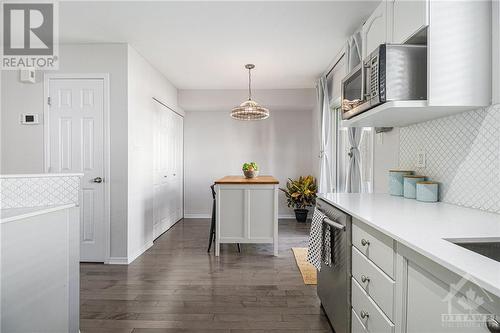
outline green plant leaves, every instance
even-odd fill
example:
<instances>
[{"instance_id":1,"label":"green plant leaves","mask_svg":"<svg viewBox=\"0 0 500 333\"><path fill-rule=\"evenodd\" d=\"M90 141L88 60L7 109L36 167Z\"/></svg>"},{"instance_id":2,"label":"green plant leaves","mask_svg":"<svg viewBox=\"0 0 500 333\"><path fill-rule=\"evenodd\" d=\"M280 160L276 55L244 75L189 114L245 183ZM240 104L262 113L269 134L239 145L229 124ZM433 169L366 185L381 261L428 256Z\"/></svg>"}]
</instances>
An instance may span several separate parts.
<instances>
[{"instance_id":1,"label":"green plant leaves","mask_svg":"<svg viewBox=\"0 0 500 333\"><path fill-rule=\"evenodd\" d=\"M280 187L280 190L284 192L287 200L288 207L300 209L307 207L313 206L315 202L317 190L317 186L316 179L310 175L305 177L301 176L297 179L293 179L289 178L286 185L286 189Z\"/></svg>"},{"instance_id":2,"label":"green plant leaves","mask_svg":"<svg viewBox=\"0 0 500 333\"><path fill-rule=\"evenodd\" d=\"M253 170L258 171L259 169L259 168L258 164L254 162L249 162L251 163L244 163L242 167L242 170L245 171Z\"/></svg>"}]
</instances>

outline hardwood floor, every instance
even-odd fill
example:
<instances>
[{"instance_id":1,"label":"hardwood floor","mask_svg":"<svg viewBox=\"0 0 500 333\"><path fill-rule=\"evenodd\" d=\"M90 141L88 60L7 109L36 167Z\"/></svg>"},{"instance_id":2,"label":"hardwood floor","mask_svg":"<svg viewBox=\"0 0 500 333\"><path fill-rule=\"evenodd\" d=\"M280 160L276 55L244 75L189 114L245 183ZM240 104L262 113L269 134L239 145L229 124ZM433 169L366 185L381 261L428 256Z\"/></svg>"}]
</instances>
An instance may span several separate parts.
<instances>
[{"instance_id":1,"label":"hardwood floor","mask_svg":"<svg viewBox=\"0 0 500 333\"><path fill-rule=\"evenodd\" d=\"M210 222L206 219L187 219L181 221L155 241L154 246L129 265L81 264L81 333L127 333L222 332L228 333L245 332L332 332L328 322L321 309L316 293L316 287L304 285L291 251L291 246L307 246L309 224L301 225L292 220L281 220L279 225L280 241L280 257L272 257L272 245L242 245L242 254L238 253L234 244L222 245L220 258L206 252Z\"/></svg>"}]
</instances>

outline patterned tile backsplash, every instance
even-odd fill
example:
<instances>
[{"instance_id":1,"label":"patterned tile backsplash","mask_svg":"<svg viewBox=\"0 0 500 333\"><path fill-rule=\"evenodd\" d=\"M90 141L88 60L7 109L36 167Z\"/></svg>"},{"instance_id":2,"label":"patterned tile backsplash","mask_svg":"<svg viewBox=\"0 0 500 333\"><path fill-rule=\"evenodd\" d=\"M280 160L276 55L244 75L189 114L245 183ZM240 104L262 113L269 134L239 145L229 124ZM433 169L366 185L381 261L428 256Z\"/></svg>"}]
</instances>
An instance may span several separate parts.
<instances>
[{"instance_id":1,"label":"patterned tile backsplash","mask_svg":"<svg viewBox=\"0 0 500 333\"><path fill-rule=\"evenodd\" d=\"M0 203L1 209L29 207L37 207L73 203L78 204L79 200L80 177L76 176L41 176L34 177L14 177L8 176L4 177L0 177L0 187L1 199Z\"/></svg>"},{"instance_id":2,"label":"patterned tile backsplash","mask_svg":"<svg viewBox=\"0 0 500 333\"><path fill-rule=\"evenodd\" d=\"M440 201L483 210L500 213L500 105L495 105L488 108L465 112L460 114L409 126L400 129L400 168L408 168L440 182ZM426 152L426 163L425 168L417 168L416 158L419 151Z\"/></svg>"}]
</instances>

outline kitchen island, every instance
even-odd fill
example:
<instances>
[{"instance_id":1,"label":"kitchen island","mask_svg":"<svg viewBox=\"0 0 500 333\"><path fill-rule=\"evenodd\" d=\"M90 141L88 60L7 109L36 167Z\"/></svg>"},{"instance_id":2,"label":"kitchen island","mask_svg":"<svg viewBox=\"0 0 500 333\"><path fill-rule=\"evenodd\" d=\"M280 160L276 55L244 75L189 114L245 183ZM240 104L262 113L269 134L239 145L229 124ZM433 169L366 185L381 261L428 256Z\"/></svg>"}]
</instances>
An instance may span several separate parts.
<instances>
[{"instance_id":1,"label":"kitchen island","mask_svg":"<svg viewBox=\"0 0 500 333\"><path fill-rule=\"evenodd\" d=\"M242 176L226 176L216 181L216 240L215 255L220 256L220 243L272 243L274 255L278 256L278 187L279 181L275 178L271 176L260 176L255 178L249 179Z\"/></svg>"}]
</instances>

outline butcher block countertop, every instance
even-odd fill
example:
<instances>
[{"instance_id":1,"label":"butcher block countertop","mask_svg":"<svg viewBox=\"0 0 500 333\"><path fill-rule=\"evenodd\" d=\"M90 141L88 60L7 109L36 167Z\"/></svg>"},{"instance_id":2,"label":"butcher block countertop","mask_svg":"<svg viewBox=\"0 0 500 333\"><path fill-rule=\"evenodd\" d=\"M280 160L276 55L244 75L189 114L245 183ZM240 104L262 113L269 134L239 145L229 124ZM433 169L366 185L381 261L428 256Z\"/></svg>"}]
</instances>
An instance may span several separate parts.
<instances>
[{"instance_id":1,"label":"butcher block countertop","mask_svg":"<svg viewBox=\"0 0 500 333\"><path fill-rule=\"evenodd\" d=\"M245 184L249 185L256 184L256 185L263 184L279 184L278 180L272 176L264 175L253 178L250 179L243 176L226 176L222 178L215 181L215 184Z\"/></svg>"}]
</instances>

